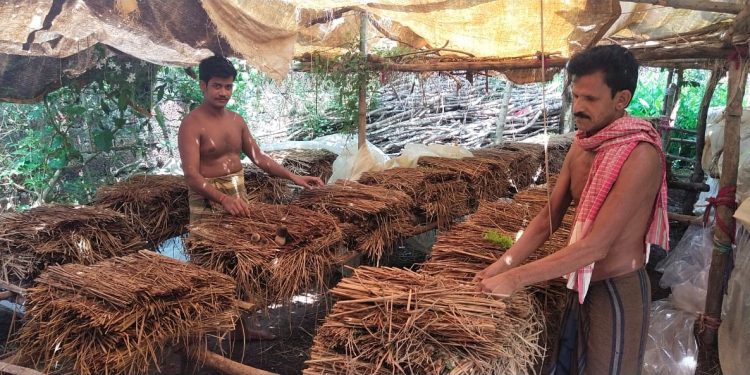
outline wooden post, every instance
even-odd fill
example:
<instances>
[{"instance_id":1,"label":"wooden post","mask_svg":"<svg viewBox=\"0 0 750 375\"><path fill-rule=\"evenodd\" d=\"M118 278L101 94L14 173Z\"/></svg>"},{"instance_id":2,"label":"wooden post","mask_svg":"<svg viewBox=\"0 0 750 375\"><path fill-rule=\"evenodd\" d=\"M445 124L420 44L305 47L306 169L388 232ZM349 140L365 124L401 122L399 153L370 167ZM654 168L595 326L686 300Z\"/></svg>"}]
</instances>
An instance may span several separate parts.
<instances>
[{"instance_id":1,"label":"wooden post","mask_svg":"<svg viewBox=\"0 0 750 375\"><path fill-rule=\"evenodd\" d=\"M513 82L506 78L507 79L503 99L503 103L501 107L500 112L496 121L496 125L495 144L497 145L502 144L503 140L503 136L506 119L511 96L512 96Z\"/></svg>"},{"instance_id":2,"label":"wooden post","mask_svg":"<svg viewBox=\"0 0 750 375\"><path fill-rule=\"evenodd\" d=\"M733 233L726 233L717 226L714 231L714 244L708 280L704 322L698 321L696 325L696 334L699 346L697 374L716 374L719 368L717 334L724 292L723 283L726 275L726 269L731 253L726 249L731 249ZM740 132L740 122L742 114L742 104L747 78L747 70L748 66L743 58L739 58L738 62L729 61L728 94L724 139L723 162L719 187L723 188L736 186L737 181L739 158ZM735 221L733 217L735 208L723 205L719 205L716 210L717 220L723 221L728 228L733 228Z\"/></svg>"},{"instance_id":3,"label":"wooden post","mask_svg":"<svg viewBox=\"0 0 750 375\"><path fill-rule=\"evenodd\" d=\"M700 107L698 117L696 140L695 144L696 160L694 164L694 171L690 178L690 183L703 183L704 178L704 174L702 166L702 157L705 144L705 136L707 124L707 117L710 105L711 98L712 98L719 80L724 76L725 70L723 65L712 69ZM688 215L692 214L698 196L698 192L689 192L686 198L683 206L682 213Z\"/></svg>"},{"instance_id":4,"label":"wooden post","mask_svg":"<svg viewBox=\"0 0 750 375\"><path fill-rule=\"evenodd\" d=\"M366 140L366 116L367 106L366 101L367 75L363 72L359 72L359 85L358 118L358 148L362 148L365 144ZM365 11L360 14L360 34L359 45L360 53L363 59L367 59L367 33L368 17Z\"/></svg>"},{"instance_id":5,"label":"wooden post","mask_svg":"<svg viewBox=\"0 0 750 375\"><path fill-rule=\"evenodd\" d=\"M23 375L43 375L43 373L35 370L11 364L4 362L0 362L0 374Z\"/></svg>"}]
</instances>

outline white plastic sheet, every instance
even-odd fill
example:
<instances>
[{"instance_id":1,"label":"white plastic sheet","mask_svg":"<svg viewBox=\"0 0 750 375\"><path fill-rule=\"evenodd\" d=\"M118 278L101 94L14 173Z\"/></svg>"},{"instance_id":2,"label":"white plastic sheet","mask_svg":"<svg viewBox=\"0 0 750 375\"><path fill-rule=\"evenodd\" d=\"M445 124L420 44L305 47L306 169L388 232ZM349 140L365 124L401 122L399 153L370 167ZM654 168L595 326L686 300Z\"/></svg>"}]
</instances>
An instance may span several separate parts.
<instances>
[{"instance_id":1,"label":"white plastic sheet","mask_svg":"<svg viewBox=\"0 0 750 375\"><path fill-rule=\"evenodd\" d=\"M693 328L695 320L695 315L676 308L670 299L657 301L652 303L649 330L644 357L643 375L693 375L697 364L697 345L693 333Z\"/></svg>"},{"instance_id":2,"label":"white plastic sheet","mask_svg":"<svg viewBox=\"0 0 750 375\"><path fill-rule=\"evenodd\" d=\"M723 305L722 323L719 328L718 337L720 363L724 375L743 375L748 373L747 356L750 351L750 304L750 233L743 226L738 231L734 269L729 280L727 292Z\"/></svg>"},{"instance_id":3,"label":"white plastic sheet","mask_svg":"<svg viewBox=\"0 0 750 375\"><path fill-rule=\"evenodd\" d=\"M713 245L711 227L705 228L698 225L691 225L686 231L678 244L657 267L657 271L664 272L660 281L661 288L672 288L672 299L675 306L687 312L696 313L704 311L707 288L707 282Z\"/></svg>"}]
</instances>

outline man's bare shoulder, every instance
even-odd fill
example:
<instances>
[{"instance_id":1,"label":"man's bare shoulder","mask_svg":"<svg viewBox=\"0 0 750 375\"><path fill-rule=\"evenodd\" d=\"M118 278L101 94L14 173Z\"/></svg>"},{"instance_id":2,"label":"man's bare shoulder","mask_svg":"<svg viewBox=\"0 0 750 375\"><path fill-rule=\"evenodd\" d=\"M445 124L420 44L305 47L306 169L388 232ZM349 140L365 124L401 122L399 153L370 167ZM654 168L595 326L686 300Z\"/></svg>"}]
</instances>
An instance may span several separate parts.
<instances>
[{"instance_id":1,"label":"man's bare shoulder","mask_svg":"<svg viewBox=\"0 0 750 375\"><path fill-rule=\"evenodd\" d=\"M189 130L194 128L203 121L200 120L202 116L200 112L201 112L199 108L196 108L188 113L182 120L180 126L180 130L184 129Z\"/></svg>"},{"instance_id":2,"label":"man's bare shoulder","mask_svg":"<svg viewBox=\"0 0 750 375\"><path fill-rule=\"evenodd\" d=\"M640 142L633 150L622 168L633 168L641 170L642 173L659 175L663 168L663 161L661 151L655 146L646 142Z\"/></svg>"}]
</instances>

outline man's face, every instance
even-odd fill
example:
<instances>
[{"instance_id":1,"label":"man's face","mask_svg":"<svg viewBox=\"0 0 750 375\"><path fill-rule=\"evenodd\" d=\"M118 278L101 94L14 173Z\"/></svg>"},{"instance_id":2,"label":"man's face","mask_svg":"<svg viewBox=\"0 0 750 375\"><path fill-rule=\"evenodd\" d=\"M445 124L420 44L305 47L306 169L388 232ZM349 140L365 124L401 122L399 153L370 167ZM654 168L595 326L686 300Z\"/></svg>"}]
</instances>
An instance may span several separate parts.
<instances>
[{"instance_id":1,"label":"man's face","mask_svg":"<svg viewBox=\"0 0 750 375\"><path fill-rule=\"evenodd\" d=\"M216 77L211 77L208 82L200 81L200 88L204 95L204 102L218 108L224 108L231 98L234 79L231 77L224 78Z\"/></svg>"},{"instance_id":2,"label":"man's face","mask_svg":"<svg viewBox=\"0 0 750 375\"><path fill-rule=\"evenodd\" d=\"M611 89L605 82L605 77L603 72L599 71L594 73L586 75L573 77L572 86L572 90L573 104L572 108L577 128L591 135L600 130L616 119L624 115L624 109L628 104L632 95L629 90L618 91L613 98Z\"/></svg>"}]
</instances>

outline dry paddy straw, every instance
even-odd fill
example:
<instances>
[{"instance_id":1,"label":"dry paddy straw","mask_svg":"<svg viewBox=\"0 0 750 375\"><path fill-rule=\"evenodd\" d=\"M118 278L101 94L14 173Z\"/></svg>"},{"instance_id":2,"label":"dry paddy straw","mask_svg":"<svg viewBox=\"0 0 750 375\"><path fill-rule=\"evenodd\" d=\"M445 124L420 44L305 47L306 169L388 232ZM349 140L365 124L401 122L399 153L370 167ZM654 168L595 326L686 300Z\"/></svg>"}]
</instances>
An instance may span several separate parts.
<instances>
[{"instance_id":1,"label":"dry paddy straw","mask_svg":"<svg viewBox=\"0 0 750 375\"><path fill-rule=\"evenodd\" d=\"M418 164L419 166L428 167L449 171L455 174L457 178L466 181L473 192L473 198L478 199L493 200L508 195L509 184L508 167L507 162L491 158L479 157L471 157L460 159L454 159L435 157L420 157Z\"/></svg>"},{"instance_id":2,"label":"dry paddy straw","mask_svg":"<svg viewBox=\"0 0 750 375\"><path fill-rule=\"evenodd\" d=\"M303 191L298 200L293 204L315 211L329 214L337 218L348 240L357 251L365 254L376 260L380 259L384 252L398 239L411 231L413 225L412 212L414 208L414 201L405 193L378 186L370 186L354 182L337 181L336 183L318 188Z\"/></svg>"},{"instance_id":3,"label":"dry paddy straw","mask_svg":"<svg viewBox=\"0 0 750 375\"><path fill-rule=\"evenodd\" d=\"M269 176L268 174L253 165L252 167L245 168L244 175L245 186L248 198L252 202L278 204L283 204L291 202L295 197L293 189L289 187L290 181L282 178Z\"/></svg>"},{"instance_id":4,"label":"dry paddy straw","mask_svg":"<svg viewBox=\"0 0 750 375\"><path fill-rule=\"evenodd\" d=\"M311 355L305 374L387 374L514 374L527 373L541 349L537 342L542 328L533 300L528 294L522 291L507 299L496 300L476 292L472 286L441 277L421 274L404 269L361 267L353 271L354 275L341 281L331 292L338 300L314 339Z\"/></svg>"},{"instance_id":5,"label":"dry paddy straw","mask_svg":"<svg viewBox=\"0 0 750 375\"><path fill-rule=\"evenodd\" d=\"M224 334L233 329L238 313L235 300L235 286L231 278L193 265L181 262L145 250L133 255L110 259L91 266L72 264L51 267L36 280L36 285L27 291L27 320L19 334L20 351L34 361L37 367L47 372L57 368L83 375L116 374L145 374L153 364L158 364L165 349L172 346L205 345L206 334Z\"/></svg>"},{"instance_id":6,"label":"dry paddy straw","mask_svg":"<svg viewBox=\"0 0 750 375\"><path fill-rule=\"evenodd\" d=\"M254 203L250 205L251 217L224 216L205 220L190 226L190 235L186 241L187 251L193 263L228 275L236 280L238 296L243 299L252 301L264 306L276 302L284 302L300 292L323 288L333 268L339 263L343 241L342 233L333 217L295 206ZM286 234L281 235L282 241L277 240L277 233L286 229Z\"/></svg>"},{"instance_id":7,"label":"dry paddy straw","mask_svg":"<svg viewBox=\"0 0 750 375\"><path fill-rule=\"evenodd\" d=\"M336 154L325 150L300 150L294 149L287 151L282 163L283 166L294 173L305 176L314 176L319 177L325 182L329 179L332 174L332 165L337 156Z\"/></svg>"},{"instance_id":8,"label":"dry paddy straw","mask_svg":"<svg viewBox=\"0 0 750 375\"><path fill-rule=\"evenodd\" d=\"M163 241L175 236L185 233L189 218L188 195L187 187L182 176L166 175L138 175L113 185L104 186L98 189L93 204L123 213L141 236L149 242L151 247L154 248Z\"/></svg>"},{"instance_id":9,"label":"dry paddy straw","mask_svg":"<svg viewBox=\"0 0 750 375\"><path fill-rule=\"evenodd\" d=\"M71 263L91 264L107 258L130 254L142 249L145 244L123 214L99 207L83 206L51 205L38 207L25 212L11 213L0 215L0 256L3 266L3 279L15 284L24 285L28 283L49 265Z\"/></svg>"}]
</instances>

